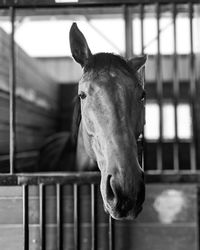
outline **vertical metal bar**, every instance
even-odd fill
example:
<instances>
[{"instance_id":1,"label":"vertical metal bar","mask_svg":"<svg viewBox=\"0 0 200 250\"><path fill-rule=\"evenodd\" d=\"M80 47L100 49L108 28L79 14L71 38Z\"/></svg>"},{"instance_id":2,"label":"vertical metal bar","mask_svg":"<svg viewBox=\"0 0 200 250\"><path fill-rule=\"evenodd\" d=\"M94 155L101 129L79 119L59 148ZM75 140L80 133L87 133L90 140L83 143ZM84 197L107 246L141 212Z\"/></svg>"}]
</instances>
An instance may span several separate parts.
<instances>
[{"instance_id":1,"label":"vertical metal bar","mask_svg":"<svg viewBox=\"0 0 200 250\"><path fill-rule=\"evenodd\" d=\"M39 192L40 208L40 249L44 250L45 248L45 188L44 184L40 184L39 187Z\"/></svg>"},{"instance_id":2,"label":"vertical metal bar","mask_svg":"<svg viewBox=\"0 0 200 250\"><path fill-rule=\"evenodd\" d=\"M115 249L114 242L114 221L110 215L109 218L109 250L114 250Z\"/></svg>"},{"instance_id":3,"label":"vertical metal bar","mask_svg":"<svg viewBox=\"0 0 200 250\"><path fill-rule=\"evenodd\" d=\"M163 135L163 122L162 102L163 88L162 84L161 69L161 62L160 43L160 7L159 3L157 3L156 8L157 30L157 49L156 66L157 64L156 80L157 86L156 84L157 93L157 97L159 108L159 115L160 119L159 124L159 131L160 133L159 137L159 141L157 145L157 169L160 173L163 169L162 166L162 145L163 139L162 141Z\"/></svg>"},{"instance_id":4,"label":"vertical metal bar","mask_svg":"<svg viewBox=\"0 0 200 250\"><path fill-rule=\"evenodd\" d=\"M23 185L23 231L24 241L23 246L24 250L29 250L29 217L28 200L28 187L27 185Z\"/></svg>"},{"instance_id":5,"label":"vertical metal bar","mask_svg":"<svg viewBox=\"0 0 200 250\"><path fill-rule=\"evenodd\" d=\"M96 210L95 203L95 184L91 184L91 250L95 250L96 248L96 219L95 214Z\"/></svg>"},{"instance_id":6,"label":"vertical metal bar","mask_svg":"<svg viewBox=\"0 0 200 250\"><path fill-rule=\"evenodd\" d=\"M175 116L175 138L173 148L174 169L175 171L179 171L179 167L178 148L178 133L177 128L178 130L177 122L178 124L177 117L177 104L179 93L179 85L178 76L177 57L177 38L176 34L177 34L176 28L176 24L177 12L176 4L173 4L173 32L174 44L173 63L173 86L174 98Z\"/></svg>"},{"instance_id":7,"label":"vertical metal bar","mask_svg":"<svg viewBox=\"0 0 200 250\"><path fill-rule=\"evenodd\" d=\"M140 6L140 14L141 28L140 26L141 34L141 54L144 54L144 6L142 3ZM142 151L145 147L146 143L144 133L144 132L143 130L142 137ZM145 159L144 150L142 153L142 167L144 171L145 168Z\"/></svg>"},{"instance_id":8,"label":"vertical metal bar","mask_svg":"<svg viewBox=\"0 0 200 250\"><path fill-rule=\"evenodd\" d=\"M195 74L194 65L194 53L193 36L193 5L190 1L189 6L189 14L190 36L190 91L192 95L194 94L196 90L195 81L195 77L194 72Z\"/></svg>"},{"instance_id":9,"label":"vertical metal bar","mask_svg":"<svg viewBox=\"0 0 200 250\"><path fill-rule=\"evenodd\" d=\"M15 91L16 87L15 76L15 45L14 40L15 26L14 21L15 23L15 11L14 7L10 7L11 20L11 24L12 30L11 28L10 43L10 48L9 67L9 114L10 128L9 126L10 132L9 139L10 149L9 147L10 159L10 174L12 174L14 173L15 165L15 142L16 138L15 129Z\"/></svg>"},{"instance_id":10,"label":"vertical metal bar","mask_svg":"<svg viewBox=\"0 0 200 250\"><path fill-rule=\"evenodd\" d=\"M140 6L140 13L141 27L141 54L144 54L144 6L142 3Z\"/></svg>"},{"instance_id":11,"label":"vertical metal bar","mask_svg":"<svg viewBox=\"0 0 200 250\"><path fill-rule=\"evenodd\" d=\"M193 126L192 136L190 146L190 161L191 171L195 172L196 170L196 149L195 145L196 145L194 137L195 139L196 137L196 121L195 117L196 113L195 110L195 106L196 94L195 96L196 91L195 80L195 70L194 57L193 38L193 5L190 1L189 6L189 12L190 30L190 74L189 72L190 80L190 101L191 105Z\"/></svg>"},{"instance_id":12,"label":"vertical metal bar","mask_svg":"<svg viewBox=\"0 0 200 250\"><path fill-rule=\"evenodd\" d=\"M76 184L73 185L74 199L74 249L77 250L79 249L79 222L78 205L78 185Z\"/></svg>"},{"instance_id":13,"label":"vertical metal bar","mask_svg":"<svg viewBox=\"0 0 200 250\"><path fill-rule=\"evenodd\" d=\"M62 248L62 207L61 190L61 186L62 185L58 184L56 186L56 192L57 214L57 250L61 250Z\"/></svg>"},{"instance_id":14,"label":"vertical metal bar","mask_svg":"<svg viewBox=\"0 0 200 250\"><path fill-rule=\"evenodd\" d=\"M132 17L129 10L129 7L125 5L124 10L125 29L125 50L126 58L131 58L133 54L133 44L132 27Z\"/></svg>"}]
</instances>

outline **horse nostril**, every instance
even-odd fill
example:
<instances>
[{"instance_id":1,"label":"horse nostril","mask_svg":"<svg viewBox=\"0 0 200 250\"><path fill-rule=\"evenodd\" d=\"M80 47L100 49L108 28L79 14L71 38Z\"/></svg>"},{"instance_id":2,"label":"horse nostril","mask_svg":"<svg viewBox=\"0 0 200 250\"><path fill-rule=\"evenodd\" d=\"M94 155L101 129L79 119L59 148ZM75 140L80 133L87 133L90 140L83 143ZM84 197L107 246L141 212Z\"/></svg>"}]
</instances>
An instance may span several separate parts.
<instances>
[{"instance_id":1,"label":"horse nostril","mask_svg":"<svg viewBox=\"0 0 200 250\"><path fill-rule=\"evenodd\" d=\"M107 200L109 201L113 201L115 197L115 193L112 186L111 180L112 176L110 175L108 175L106 186L106 192Z\"/></svg>"}]
</instances>

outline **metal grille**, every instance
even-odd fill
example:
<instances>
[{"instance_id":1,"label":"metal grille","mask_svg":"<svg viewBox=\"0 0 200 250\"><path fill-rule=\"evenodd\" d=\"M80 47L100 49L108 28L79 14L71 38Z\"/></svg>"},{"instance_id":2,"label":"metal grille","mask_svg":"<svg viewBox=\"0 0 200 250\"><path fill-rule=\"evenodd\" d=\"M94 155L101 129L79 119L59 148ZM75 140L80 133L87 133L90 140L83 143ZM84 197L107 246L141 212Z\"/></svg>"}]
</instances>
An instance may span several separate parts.
<instances>
[{"instance_id":1,"label":"metal grille","mask_svg":"<svg viewBox=\"0 0 200 250\"><path fill-rule=\"evenodd\" d=\"M29 206L30 208L29 199L29 188L31 185L35 185L39 186L39 239L40 239L39 243L40 249L46 249L46 229L45 212L47 208L46 199L46 194L45 190L48 185L56 185L56 245L58 250L63 249L63 237L65 237L63 227L63 213L62 211L63 207L62 190L65 185L71 185L73 190L73 204L68 204L68 206L72 206L73 212L73 231L71 232L73 239L73 249L81 249L80 232L80 209L79 198L79 192L82 185L87 184L90 190L90 202L89 206L90 210L90 222L91 226L85 230L90 230L91 239L90 246L87 248L92 250L97 249L98 245L97 236L98 232L97 217L97 207L96 203L97 193L97 187L100 181L100 173L92 173L78 173L74 174L66 173L62 173L30 175L26 174L12 175L5 175L0 178L0 185L16 186L21 184L23 191L23 231L24 243L23 241L24 250L28 250L30 248L29 243ZM107 216L108 230L107 232L108 236L108 242L104 242L105 247L110 250L114 249L114 226L112 218Z\"/></svg>"},{"instance_id":2,"label":"metal grille","mask_svg":"<svg viewBox=\"0 0 200 250\"><path fill-rule=\"evenodd\" d=\"M28 206L29 206L28 202L29 198L28 191L29 184L39 184L39 198L40 210L39 214L40 240L40 249L46 249L45 226L45 212L46 208L45 197L45 188L46 184L56 184L56 228L57 234L56 238L57 242L57 249L59 250L63 249L63 238L64 236L62 224L63 220L62 207L62 189L63 185L71 183L73 190L73 245L75 250L81 249L80 234L80 222L79 209L83 209L79 207L79 190L84 183L90 186L90 195L91 217L91 233L91 244L88 248L92 250L97 249L97 237L98 231L96 221L97 216L95 203L96 197L96 185L99 184L100 178L99 174L92 173L86 174L61 174L58 176L47 176L49 175L41 176L18 176L18 182L23 186L23 216L24 220L23 224L24 232L24 249L27 250L29 249L29 221L28 212L29 214ZM114 235L113 221L111 217L109 217L108 236L107 248L110 250L114 249L113 233Z\"/></svg>"},{"instance_id":3,"label":"metal grille","mask_svg":"<svg viewBox=\"0 0 200 250\"><path fill-rule=\"evenodd\" d=\"M149 56L150 66L147 65L146 85L147 93L147 105L153 103L158 107L158 124L156 128L158 132L157 138L150 139L145 135L144 165L146 172L150 175L159 174L181 174L185 173L190 174L198 172L198 168L196 150L199 144L197 131L198 127L197 108L198 104L197 97L199 77L199 72L196 72L197 66L198 56L194 50L194 22L194 16L199 19L199 5L195 5L190 2L186 4L170 4L140 5L133 8L132 13L133 17L138 18L140 22L139 32L141 35L140 39L141 43L141 53L148 53L148 45L145 41L145 21L147 22L148 18L153 18L155 22L151 25L156 25L156 36L154 40L156 46L154 54ZM161 39L164 28L161 28L161 20L166 15L170 15L172 23L170 25L172 29L171 39L172 38L173 53L169 55L163 55L161 51ZM189 24L189 44L188 53L184 55L180 55L179 49L177 24L179 15L184 16ZM186 139L179 136L180 125L178 109L180 104L186 104L191 112L191 135ZM166 103L170 103L174 111L171 115L174 117L174 135L169 139L164 138L164 118L165 114L163 110ZM181 66L188 74L188 79L183 81L180 71ZM171 78L167 84L165 77L167 71ZM187 94L182 94L182 89L185 84L187 90ZM171 71L165 68L170 68L169 63L166 67L166 59L172 66ZM155 79L151 79L152 71ZM155 113L148 114L153 117ZM185 60L187 65L183 65ZM166 95L169 90L170 94ZM184 130L184 124L180 124L182 125Z\"/></svg>"}]
</instances>

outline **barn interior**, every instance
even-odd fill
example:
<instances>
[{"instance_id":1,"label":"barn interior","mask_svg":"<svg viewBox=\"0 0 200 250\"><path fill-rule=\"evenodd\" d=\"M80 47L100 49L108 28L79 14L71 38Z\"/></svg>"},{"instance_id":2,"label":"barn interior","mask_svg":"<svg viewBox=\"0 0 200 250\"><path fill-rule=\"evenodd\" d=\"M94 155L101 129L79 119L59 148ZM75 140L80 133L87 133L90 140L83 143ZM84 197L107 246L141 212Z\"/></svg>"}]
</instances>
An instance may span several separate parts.
<instances>
[{"instance_id":1,"label":"barn interior","mask_svg":"<svg viewBox=\"0 0 200 250\"><path fill-rule=\"evenodd\" d=\"M9 250L14 249L62 249L137 249L173 250L199 249L199 234L200 128L200 85L200 5L198 1L182 0L139 1L135 0L119 1L81 0L76 3L50 0L32 1L19 0L15 1L4 0L0 5L0 174L0 208L4 216L0 216L0 245ZM145 70L145 89L146 93L144 137L139 145L147 186L145 207L136 222L114 222L111 226L103 210L103 206L98 194L96 198L98 215L92 220L88 211L81 210L78 218L82 224L78 227L77 216L72 207L90 207L90 198L87 194L94 191L94 185L89 190L85 186L79 194L81 198L79 204L73 203L77 194L72 187L63 187L62 196L55 182L61 179L54 178L54 182L47 177L47 185L44 199L43 180L33 179L41 175L37 162L40 149L47 138L59 132L70 131L71 127L74 99L77 95L77 85L83 70L71 57L69 41L69 29L75 21L86 37L92 52L112 52L127 58L147 54L148 60ZM23 212L20 212L21 200L30 202L24 203ZM10 181L10 177L15 179L19 175L21 182ZM107 230L113 231L112 240L108 237ZM99 234L93 231L89 232L90 228L98 228ZM90 179L89 184L99 183L95 175L94 183ZM53 169L53 171L67 171L67 165L65 169ZM6 203L9 208L9 214L5 213ZM27 183L32 186L26 194ZM67 201L71 207L65 212ZM4 233L10 230L14 233L11 235ZM60 173L48 173L53 177ZM62 210L63 222L60 213L55 213ZM23 185L23 190L16 185ZM24 211L29 205L29 212ZM74 234L71 233L70 228L74 229ZM23 223L24 232L21 228Z\"/></svg>"},{"instance_id":2,"label":"barn interior","mask_svg":"<svg viewBox=\"0 0 200 250\"><path fill-rule=\"evenodd\" d=\"M199 6L194 4L192 30L189 15L188 4L178 4L176 11L176 32L174 28L173 12L170 4L161 6L159 10L159 27L157 27L157 19L156 4L145 6L142 12L143 23L141 20L141 7L137 5L126 8L122 6L114 6L82 8L48 8L20 9L15 10L14 31L15 50L14 55L15 65L14 74L16 89L16 129L15 133L16 141L15 145L16 157L15 172L38 171L37 164L38 152L45 138L57 132L70 130L73 107L73 99L77 92L76 87L81 75L81 68L71 59L68 34L71 23L75 21L87 36L88 42L93 49L93 53L105 51L115 53L130 58L135 55L148 54L148 63L146 67L146 83L145 88L147 93L146 110L144 165L145 170L193 170L198 169L198 154L195 154L195 150L198 145L198 116L198 101L195 97L198 91L195 80L199 78L199 37L198 33L199 23ZM9 11L1 9L1 48L2 58L1 91L2 98L1 146L0 158L1 164L1 172L9 172L9 103L8 99L9 87L10 34L12 26ZM178 35L174 39L174 31ZM157 33L159 28L159 42ZM154 112L154 117L150 116Z\"/></svg>"}]
</instances>

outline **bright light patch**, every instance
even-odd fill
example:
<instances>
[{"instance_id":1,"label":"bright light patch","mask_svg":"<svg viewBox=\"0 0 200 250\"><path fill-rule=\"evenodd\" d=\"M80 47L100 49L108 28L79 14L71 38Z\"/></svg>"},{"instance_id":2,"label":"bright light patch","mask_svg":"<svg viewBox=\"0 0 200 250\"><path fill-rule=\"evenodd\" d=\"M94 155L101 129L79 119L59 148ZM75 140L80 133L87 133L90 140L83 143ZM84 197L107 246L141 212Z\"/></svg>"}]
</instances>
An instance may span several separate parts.
<instances>
[{"instance_id":1,"label":"bright light patch","mask_svg":"<svg viewBox=\"0 0 200 250\"><path fill-rule=\"evenodd\" d=\"M27 20L22 23L16 31L15 38L16 42L21 46L23 50L31 56L36 57L53 57L60 56L60 57L69 55L70 53L69 39L68 36L70 27L72 23L71 21L62 21L64 20L56 21L52 20L48 21L31 21Z\"/></svg>"},{"instance_id":2,"label":"bright light patch","mask_svg":"<svg viewBox=\"0 0 200 250\"><path fill-rule=\"evenodd\" d=\"M161 29L160 36L160 50L161 54L173 54L174 50L173 35L173 28L172 24L173 22L172 18L168 17L162 17L160 20L160 31Z\"/></svg>"},{"instance_id":3,"label":"bright light patch","mask_svg":"<svg viewBox=\"0 0 200 250\"><path fill-rule=\"evenodd\" d=\"M70 18L68 16L66 20L57 19L57 16L51 18L48 16L45 21L45 15L42 20L35 20L25 16L16 26L16 33L15 35L16 41L30 56L37 57L59 57L71 55L69 48L68 36L70 27L73 21L77 21L79 27L85 35L93 53L97 53L103 51L117 53L124 55L125 51L125 28L124 21L122 17L121 18L112 16L111 18L93 18L88 20L84 15L77 15ZM173 54L174 50L174 37L173 19L169 16L160 16L160 50L161 54ZM191 49L190 40L190 24L189 17L177 16L176 25L177 35L176 33L177 51L178 54L189 54ZM157 21L155 17L144 17L144 52L148 54L156 54L158 37L157 30ZM133 29L133 54L141 54L142 50L141 45L142 45L141 22L140 18L134 16L132 21ZM193 48L195 53L200 53L200 19L198 16L194 16L193 21ZM11 24L9 20L2 19L0 22L0 27L4 29L9 34L11 31ZM77 0L56 0L57 3L72 2L77 2Z\"/></svg>"},{"instance_id":4,"label":"bright light patch","mask_svg":"<svg viewBox=\"0 0 200 250\"><path fill-rule=\"evenodd\" d=\"M141 40L141 20L138 18L134 18L132 22L133 30L132 34L133 44L133 54L141 54L142 50L141 43L142 45Z\"/></svg>"},{"instance_id":5,"label":"bright light patch","mask_svg":"<svg viewBox=\"0 0 200 250\"><path fill-rule=\"evenodd\" d=\"M180 54L188 54L190 51L190 27L189 18L178 17L176 21L177 29L177 35L176 33L177 41L177 53Z\"/></svg>"},{"instance_id":6,"label":"bright light patch","mask_svg":"<svg viewBox=\"0 0 200 250\"><path fill-rule=\"evenodd\" d=\"M160 119L159 118L159 108L158 104L154 103L147 103L146 106L145 110L146 116L146 123L144 129L145 127L145 138L151 140L158 140L159 138L160 133L159 124Z\"/></svg>"},{"instance_id":7,"label":"bright light patch","mask_svg":"<svg viewBox=\"0 0 200 250\"><path fill-rule=\"evenodd\" d=\"M55 0L56 3L71 3L78 2L78 0Z\"/></svg>"},{"instance_id":8,"label":"bright light patch","mask_svg":"<svg viewBox=\"0 0 200 250\"><path fill-rule=\"evenodd\" d=\"M174 32L173 21L172 17L165 17L161 16L160 21L160 50L161 54L174 54ZM186 54L190 53L190 27L189 18L180 16L178 16L176 20L176 45L178 54ZM157 21L155 17L150 17L144 18L144 52L148 54L156 54L157 52L158 33L157 28ZM134 54L141 54L141 20L138 18L133 18L133 46ZM199 29L200 21L194 18L193 26L194 40L194 51L199 51Z\"/></svg>"},{"instance_id":9,"label":"bright light patch","mask_svg":"<svg viewBox=\"0 0 200 250\"><path fill-rule=\"evenodd\" d=\"M97 33L95 34L99 36L96 42L93 41L93 36L91 36L91 47L92 47L94 43L95 51L93 52L98 52L103 51L102 48L106 48L106 50L112 52L123 55L125 52L125 26L124 21L121 17L116 19L92 19L90 22L93 33Z\"/></svg>"},{"instance_id":10,"label":"bright light patch","mask_svg":"<svg viewBox=\"0 0 200 250\"><path fill-rule=\"evenodd\" d=\"M178 129L178 138L183 139L191 139L192 135L192 132L191 128L192 124L191 113L191 109L189 104L179 104L177 107L177 111Z\"/></svg>"},{"instance_id":11,"label":"bright light patch","mask_svg":"<svg viewBox=\"0 0 200 250\"><path fill-rule=\"evenodd\" d=\"M171 104L164 104L162 108L163 110L163 115L162 119L163 127L163 139L174 139L175 135L175 110L173 105Z\"/></svg>"},{"instance_id":12,"label":"bright light patch","mask_svg":"<svg viewBox=\"0 0 200 250\"><path fill-rule=\"evenodd\" d=\"M157 52L157 23L156 18L145 18L144 21L144 52L148 54L156 54Z\"/></svg>"},{"instance_id":13,"label":"bright light patch","mask_svg":"<svg viewBox=\"0 0 200 250\"><path fill-rule=\"evenodd\" d=\"M53 19L51 20L35 21L27 19L17 28L15 36L16 42L21 46L23 50L31 56L36 57L56 57L71 56L69 41L69 31L73 21L71 20L57 20ZM110 52L119 54L123 55L125 50L124 33L124 20L119 18L113 19L105 19L103 20L93 19L89 22L85 21L84 19L79 17L77 23L79 28L85 36L89 46L93 53L103 52ZM118 29L114 28L118 26Z\"/></svg>"},{"instance_id":14,"label":"bright light patch","mask_svg":"<svg viewBox=\"0 0 200 250\"><path fill-rule=\"evenodd\" d=\"M10 34L12 29L11 24L11 22L9 21L0 21L0 26L3 30L9 34Z\"/></svg>"}]
</instances>

